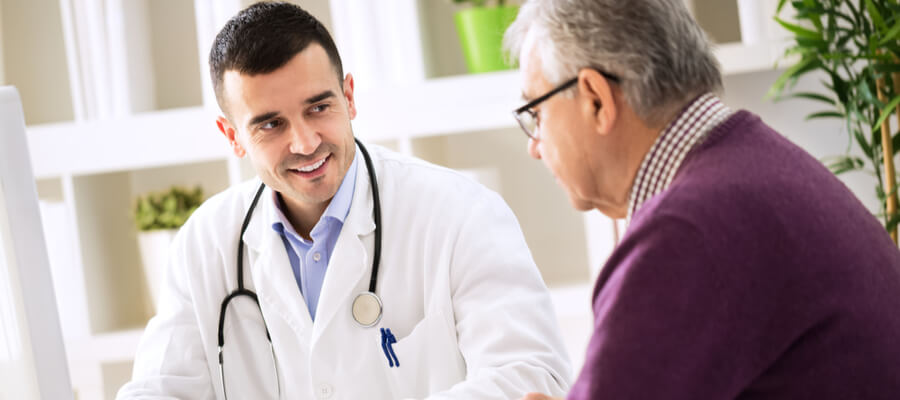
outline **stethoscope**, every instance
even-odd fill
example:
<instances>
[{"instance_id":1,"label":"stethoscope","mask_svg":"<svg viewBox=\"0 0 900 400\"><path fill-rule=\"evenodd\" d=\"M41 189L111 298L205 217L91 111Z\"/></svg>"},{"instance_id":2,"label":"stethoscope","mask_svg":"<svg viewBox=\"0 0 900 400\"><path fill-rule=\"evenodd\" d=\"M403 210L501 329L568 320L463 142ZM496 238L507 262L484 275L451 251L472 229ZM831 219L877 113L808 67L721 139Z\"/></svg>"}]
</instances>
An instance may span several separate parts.
<instances>
[{"instance_id":1,"label":"stethoscope","mask_svg":"<svg viewBox=\"0 0 900 400\"><path fill-rule=\"evenodd\" d=\"M358 139L354 139L361 151L368 171L368 175L371 185L374 204L373 209L375 226L374 237L374 250L371 275L368 291L360 293L356 296L351 306L350 312L357 324L364 328L374 327L382 318L383 304L375 291L381 251L381 209L376 177L371 159L365 147ZM218 326L218 360L220 376L224 394L227 400L225 388L223 352L224 340L224 324L227 307L232 300L240 296L245 296L253 300L260 312L268 341L274 367L279 399L281 388L274 348L256 293L244 287L243 272L243 236L249 224L252 214L265 187L263 182L257 190L243 221L238 242L237 255L237 277L238 287L227 295L222 302Z\"/></svg>"}]
</instances>

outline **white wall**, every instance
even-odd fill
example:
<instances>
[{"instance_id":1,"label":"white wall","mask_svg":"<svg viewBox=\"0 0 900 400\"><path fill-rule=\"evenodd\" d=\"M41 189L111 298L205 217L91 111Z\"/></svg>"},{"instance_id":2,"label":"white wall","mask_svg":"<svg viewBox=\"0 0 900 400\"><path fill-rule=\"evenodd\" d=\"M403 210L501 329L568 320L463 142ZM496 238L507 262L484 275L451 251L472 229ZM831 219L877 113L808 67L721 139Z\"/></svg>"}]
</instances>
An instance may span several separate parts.
<instances>
[{"instance_id":1,"label":"white wall","mask_svg":"<svg viewBox=\"0 0 900 400\"><path fill-rule=\"evenodd\" d=\"M58 0L0 0L2 11L0 15L0 48L2 52L4 84L16 85L20 93L24 109L28 111L25 116L27 125L51 122L71 120L73 116L62 29L60 22L61 18Z\"/></svg>"},{"instance_id":2,"label":"white wall","mask_svg":"<svg viewBox=\"0 0 900 400\"><path fill-rule=\"evenodd\" d=\"M150 0L147 5L150 16L150 32L153 69L155 73L155 109L165 109L202 105L201 81L196 78L201 65L196 37L196 22L194 6L193 1L177 0ZM208 69L204 69L199 71L200 76L208 80Z\"/></svg>"}]
</instances>

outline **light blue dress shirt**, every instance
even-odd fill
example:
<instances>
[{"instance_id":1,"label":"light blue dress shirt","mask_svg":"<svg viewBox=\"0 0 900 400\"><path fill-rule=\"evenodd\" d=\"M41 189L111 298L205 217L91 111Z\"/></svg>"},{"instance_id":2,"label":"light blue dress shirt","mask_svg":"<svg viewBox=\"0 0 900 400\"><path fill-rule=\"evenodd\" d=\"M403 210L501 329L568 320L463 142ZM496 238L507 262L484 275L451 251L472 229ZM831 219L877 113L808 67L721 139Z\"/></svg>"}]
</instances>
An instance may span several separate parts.
<instances>
[{"instance_id":1,"label":"light blue dress shirt","mask_svg":"<svg viewBox=\"0 0 900 400\"><path fill-rule=\"evenodd\" d=\"M311 231L311 241L302 238L295 230L283 213L282 204L277 193L273 197L276 207L276 220L271 227L281 236L284 245L298 286L306 302L311 318L315 320L317 306L327 267L336 242L350 209L353 197L357 173L359 155L357 150L351 165L345 175L339 188L321 217Z\"/></svg>"}]
</instances>

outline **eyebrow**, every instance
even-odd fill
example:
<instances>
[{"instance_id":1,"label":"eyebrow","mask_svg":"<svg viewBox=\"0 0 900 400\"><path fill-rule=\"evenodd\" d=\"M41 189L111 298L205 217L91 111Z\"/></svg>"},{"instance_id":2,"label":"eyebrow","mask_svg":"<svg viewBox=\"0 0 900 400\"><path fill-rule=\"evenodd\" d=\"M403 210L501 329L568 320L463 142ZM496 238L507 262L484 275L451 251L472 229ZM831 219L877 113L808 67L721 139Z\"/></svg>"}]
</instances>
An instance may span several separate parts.
<instances>
[{"instance_id":1,"label":"eyebrow","mask_svg":"<svg viewBox=\"0 0 900 400\"><path fill-rule=\"evenodd\" d=\"M254 117L248 122L247 127L252 128L255 126L273 118L279 115L279 112L268 112Z\"/></svg>"},{"instance_id":2,"label":"eyebrow","mask_svg":"<svg viewBox=\"0 0 900 400\"><path fill-rule=\"evenodd\" d=\"M307 104L312 104L323 100L331 97L335 97L335 93L330 90L326 90L326 91L320 93L316 95L310 97L305 100L306 105Z\"/></svg>"},{"instance_id":3,"label":"eyebrow","mask_svg":"<svg viewBox=\"0 0 900 400\"><path fill-rule=\"evenodd\" d=\"M253 117L247 124L248 128L251 128L255 126L271 119L279 115L279 112L269 112ZM306 104L312 104L335 96L334 92L333 93L330 89L315 95L308 98L303 102Z\"/></svg>"}]
</instances>

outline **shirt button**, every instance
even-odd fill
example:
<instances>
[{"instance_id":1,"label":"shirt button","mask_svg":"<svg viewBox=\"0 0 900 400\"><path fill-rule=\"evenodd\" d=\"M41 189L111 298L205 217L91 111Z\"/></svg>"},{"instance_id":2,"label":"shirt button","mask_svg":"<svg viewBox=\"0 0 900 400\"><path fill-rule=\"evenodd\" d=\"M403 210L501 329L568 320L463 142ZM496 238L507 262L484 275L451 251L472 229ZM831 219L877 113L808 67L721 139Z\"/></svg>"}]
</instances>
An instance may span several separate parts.
<instances>
[{"instance_id":1,"label":"shirt button","mask_svg":"<svg viewBox=\"0 0 900 400\"><path fill-rule=\"evenodd\" d=\"M320 261L321 257L321 254L318 252L317 252L313 254L313 260L316 262Z\"/></svg>"},{"instance_id":2,"label":"shirt button","mask_svg":"<svg viewBox=\"0 0 900 400\"><path fill-rule=\"evenodd\" d=\"M331 385L326 383L321 383L316 392L317 397L320 399L327 399L332 397L334 393L334 389Z\"/></svg>"}]
</instances>

